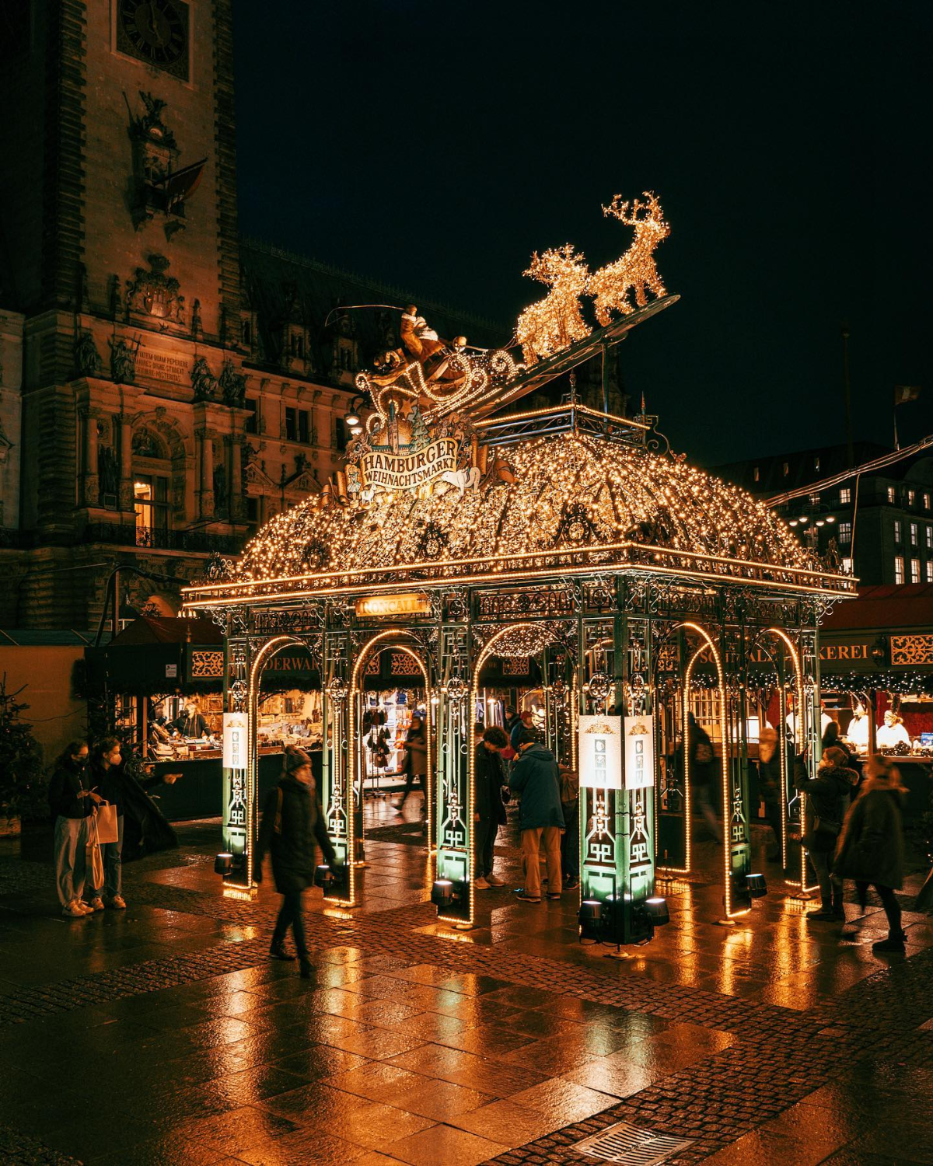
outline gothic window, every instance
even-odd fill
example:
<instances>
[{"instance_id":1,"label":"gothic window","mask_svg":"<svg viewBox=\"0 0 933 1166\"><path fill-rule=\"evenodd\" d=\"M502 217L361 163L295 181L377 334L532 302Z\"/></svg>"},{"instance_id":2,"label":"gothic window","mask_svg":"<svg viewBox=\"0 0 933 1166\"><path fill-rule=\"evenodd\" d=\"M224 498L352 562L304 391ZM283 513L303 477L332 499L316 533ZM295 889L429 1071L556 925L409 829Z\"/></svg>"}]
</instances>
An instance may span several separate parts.
<instances>
[{"instance_id":1,"label":"gothic window","mask_svg":"<svg viewBox=\"0 0 933 1166\"><path fill-rule=\"evenodd\" d=\"M297 359L303 359L304 351L303 337L297 333L292 333L291 338L291 355Z\"/></svg>"}]
</instances>

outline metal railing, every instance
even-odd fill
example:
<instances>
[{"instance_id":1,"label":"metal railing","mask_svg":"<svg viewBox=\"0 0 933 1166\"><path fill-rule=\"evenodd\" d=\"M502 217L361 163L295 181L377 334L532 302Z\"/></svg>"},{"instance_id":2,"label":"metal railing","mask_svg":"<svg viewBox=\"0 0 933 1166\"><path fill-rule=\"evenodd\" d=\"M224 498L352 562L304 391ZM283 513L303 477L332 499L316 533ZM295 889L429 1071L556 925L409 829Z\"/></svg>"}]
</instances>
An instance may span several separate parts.
<instances>
[{"instance_id":1,"label":"metal railing","mask_svg":"<svg viewBox=\"0 0 933 1166\"><path fill-rule=\"evenodd\" d=\"M103 543L157 550L170 550L205 553L238 554L242 549L247 537L209 533L198 530L177 530L165 528L139 527L133 524L109 523L94 523L86 525L80 537L83 543Z\"/></svg>"}]
</instances>

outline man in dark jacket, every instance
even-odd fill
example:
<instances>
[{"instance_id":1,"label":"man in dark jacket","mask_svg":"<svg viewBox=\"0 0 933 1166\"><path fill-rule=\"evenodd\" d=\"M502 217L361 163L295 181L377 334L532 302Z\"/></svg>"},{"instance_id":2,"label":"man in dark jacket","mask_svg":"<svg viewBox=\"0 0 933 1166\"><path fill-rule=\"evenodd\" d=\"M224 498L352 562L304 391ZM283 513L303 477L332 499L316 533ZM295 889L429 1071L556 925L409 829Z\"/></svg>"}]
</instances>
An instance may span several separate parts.
<instances>
[{"instance_id":1,"label":"man in dark jacket","mask_svg":"<svg viewBox=\"0 0 933 1166\"><path fill-rule=\"evenodd\" d=\"M505 782L499 750L508 745L509 740L503 729L495 725L485 729L474 750L474 759L475 889L483 890L504 885L504 881L493 874L494 846L499 827L507 822L501 791Z\"/></svg>"},{"instance_id":2,"label":"man in dark jacket","mask_svg":"<svg viewBox=\"0 0 933 1166\"><path fill-rule=\"evenodd\" d=\"M291 745L285 749L283 775L276 788L269 793L264 807L258 841L256 869L257 880L261 880L263 858L270 851L276 891L284 898L273 933L270 950L270 958L289 961L295 959L285 950L285 939L288 929L292 928L302 976L306 978L311 974L302 913L302 895L305 888L313 884L317 862L315 840L319 844L327 862L336 870L336 855L326 830L323 812L312 774L310 757L302 750Z\"/></svg>"},{"instance_id":3,"label":"man in dark jacket","mask_svg":"<svg viewBox=\"0 0 933 1166\"><path fill-rule=\"evenodd\" d=\"M508 786L521 797L519 821L521 831L524 886L515 893L525 902L541 902L541 888L539 863L540 847L543 838L546 855L549 899L559 899L562 885L560 854L560 836L565 827L561 806L561 795L558 765L552 752L537 742L533 732L528 729L519 741L520 755L513 766Z\"/></svg>"}]
</instances>

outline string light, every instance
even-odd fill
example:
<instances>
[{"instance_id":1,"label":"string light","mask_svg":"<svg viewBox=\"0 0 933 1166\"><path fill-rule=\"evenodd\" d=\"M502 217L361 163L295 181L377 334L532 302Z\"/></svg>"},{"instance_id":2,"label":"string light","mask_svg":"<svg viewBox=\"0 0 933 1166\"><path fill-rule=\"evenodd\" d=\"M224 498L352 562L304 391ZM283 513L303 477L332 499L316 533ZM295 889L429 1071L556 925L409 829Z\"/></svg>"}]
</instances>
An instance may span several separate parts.
<instances>
[{"instance_id":1,"label":"string light","mask_svg":"<svg viewBox=\"0 0 933 1166\"><path fill-rule=\"evenodd\" d=\"M601 563L605 569L623 563L686 571L705 577L733 576L845 593L852 590L852 579L827 575L779 517L748 494L686 464L638 448L603 442L578 432L529 441L508 451L516 482L460 495L455 489L443 494L389 493L376 495L368 506L355 500L345 507L332 506L322 495L313 495L270 520L248 545L230 583L189 587L186 599L191 606L223 599L254 599L264 582L302 581L295 594L379 581L382 571L429 568L437 580L466 574L486 578L535 574L533 569ZM444 537L430 540L433 555L426 555L423 534L428 529ZM319 570L307 573L308 546L314 547Z\"/></svg>"},{"instance_id":2,"label":"string light","mask_svg":"<svg viewBox=\"0 0 933 1166\"><path fill-rule=\"evenodd\" d=\"M589 273L584 256L576 253L572 243L561 247L547 250L541 254L534 253L529 267L523 274L550 287L549 293L543 300L531 305L522 312L516 324L516 338L522 350L525 363L529 366L567 347L574 342L589 335L591 330L582 317L580 298L586 292Z\"/></svg>"},{"instance_id":3,"label":"string light","mask_svg":"<svg viewBox=\"0 0 933 1166\"><path fill-rule=\"evenodd\" d=\"M636 199L631 203L623 201L618 193L610 205L602 207L604 215L617 218L621 223L634 228L635 236L628 250L620 259L594 273L589 279L588 292L595 297L595 311L600 325L605 326L609 324L615 311L627 316L635 310L628 297L634 292L636 307L647 306L646 291L650 290L657 299L667 294L657 269L653 254L659 243L670 235L670 226L663 218L663 211L657 198L652 192L644 192L645 204Z\"/></svg>"}]
</instances>

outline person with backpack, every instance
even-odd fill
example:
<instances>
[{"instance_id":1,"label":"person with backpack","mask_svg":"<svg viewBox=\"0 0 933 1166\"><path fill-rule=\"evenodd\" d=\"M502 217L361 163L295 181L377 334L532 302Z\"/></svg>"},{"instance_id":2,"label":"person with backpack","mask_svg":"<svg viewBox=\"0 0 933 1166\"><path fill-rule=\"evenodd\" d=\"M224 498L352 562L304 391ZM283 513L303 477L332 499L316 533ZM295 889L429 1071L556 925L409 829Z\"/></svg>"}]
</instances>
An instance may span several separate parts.
<instances>
[{"instance_id":1,"label":"person with backpack","mask_svg":"<svg viewBox=\"0 0 933 1166\"><path fill-rule=\"evenodd\" d=\"M306 942L302 909L302 896L305 889L313 884L317 864L316 841L334 872L339 871L336 855L326 829L323 811L314 780L309 755L296 746L287 746L283 760L283 772L276 788L269 793L265 803L258 839L256 862L256 881L262 881L262 865L266 854L270 852L276 891L283 897L270 944L270 959L292 961L296 958L285 947L287 932L292 929L302 978L310 978L312 968Z\"/></svg>"},{"instance_id":2,"label":"person with backpack","mask_svg":"<svg viewBox=\"0 0 933 1166\"><path fill-rule=\"evenodd\" d=\"M843 892L842 879L831 871L834 854L852 792L859 780L858 773L848 767L849 754L839 747L831 746L824 751L815 778L810 781L803 756L795 762L794 773L796 790L808 798L813 817L812 824L803 836L803 842L806 847L820 886L821 898L821 909L807 916L808 921L844 921Z\"/></svg>"},{"instance_id":3,"label":"person with backpack","mask_svg":"<svg viewBox=\"0 0 933 1166\"><path fill-rule=\"evenodd\" d=\"M906 936L903 930L901 909L894 892L902 887L904 871L904 844L901 815L902 784L900 772L887 757L877 754L870 757L865 764L862 791L846 817L833 870L838 879L854 879L860 904L866 908L868 885L873 885L880 898L887 918L889 933L887 938L873 944L873 951L880 953L904 953Z\"/></svg>"},{"instance_id":4,"label":"person with backpack","mask_svg":"<svg viewBox=\"0 0 933 1166\"><path fill-rule=\"evenodd\" d=\"M493 873L495 842L499 827L507 822L505 806L501 795L504 781L500 750L508 745L508 737L501 727L491 726L486 729L474 747L474 777L475 871L474 886L478 891L503 886L505 882Z\"/></svg>"}]
</instances>

